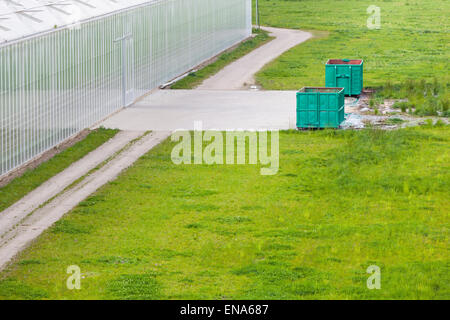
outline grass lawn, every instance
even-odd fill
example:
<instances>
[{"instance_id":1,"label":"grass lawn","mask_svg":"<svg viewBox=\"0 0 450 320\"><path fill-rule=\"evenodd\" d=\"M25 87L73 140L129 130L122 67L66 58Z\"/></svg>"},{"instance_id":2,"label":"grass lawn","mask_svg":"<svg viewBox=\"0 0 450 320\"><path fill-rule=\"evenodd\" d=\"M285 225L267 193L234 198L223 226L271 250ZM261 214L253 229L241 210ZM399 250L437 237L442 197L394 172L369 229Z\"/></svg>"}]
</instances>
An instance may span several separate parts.
<instances>
[{"instance_id":1,"label":"grass lawn","mask_svg":"<svg viewBox=\"0 0 450 320\"><path fill-rule=\"evenodd\" d=\"M34 169L28 171L5 186L0 188L0 212L2 211L14 203L46 181L50 178L67 168L74 162L80 159L87 154L97 148L102 144L114 136L119 131L100 128L89 133L88 136L71 147L58 154L48 161L43 163Z\"/></svg>"},{"instance_id":2,"label":"grass lawn","mask_svg":"<svg viewBox=\"0 0 450 320\"><path fill-rule=\"evenodd\" d=\"M256 36L240 44L234 49L220 55L216 61L195 72L190 73L188 76L178 81L170 87L172 89L192 89L198 86L205 80L218 72L227 65L240 58L257 48L273 39L274 38L268 36L267 32L256 29L255 28L252 33L257 35Z\"/></svg>"},{"instance_id":3,"label":"grass lawn","mask_svg":"<svg viewBox=\"0 0 450 320\"><path fill-rule=\"evenodd\" d=\"M292 49L267 66L257 75L257 79L265 89L298 89L304 86L325 86L324 65L329 58L361 58L365 60L364 71L365 86L374 87L385 85L388 81L396 83L411 79L423 79L430 81L435 77L444 82L449 83L448 75L450 55L449 47L450 39L448 14L450 10L450 2L446 0L403 0L398 1L386 0L344 0L340 1L318 0L287 1L283 0L259 0L262 24L276 27L295 28L309 30L330 31L329 35L314 39ZM381 30L368 30L366 21L369 16L366 10L371 4L381 7Z\"/></svg>"},{"instance_id":4,"label":"grass lawn","mask_svg":"<svg viewBox=\"0 0 450 320\"><path fill-rule=\"evenodd\" d=\"M327 299L335 298L372 299L450 299L449 255L448 250L450 170L450 126L423 127L393 131L366 130L360 131L337 131L331 130L304 132L290 131L280 132L280 172L273 176L262 176L257 165L173 165L170 156L174 143L167 141L156 147L114 181L89 198L47 231L8 268L0 274L0 299L31 298L84 299L96 298L131 299ZM71 265L79 265L82 275L81 290L70 291L66 287L66 268ZM368 290L366 268L376 264L381 268L382 290Z\"/></svg>"}]
</instances>

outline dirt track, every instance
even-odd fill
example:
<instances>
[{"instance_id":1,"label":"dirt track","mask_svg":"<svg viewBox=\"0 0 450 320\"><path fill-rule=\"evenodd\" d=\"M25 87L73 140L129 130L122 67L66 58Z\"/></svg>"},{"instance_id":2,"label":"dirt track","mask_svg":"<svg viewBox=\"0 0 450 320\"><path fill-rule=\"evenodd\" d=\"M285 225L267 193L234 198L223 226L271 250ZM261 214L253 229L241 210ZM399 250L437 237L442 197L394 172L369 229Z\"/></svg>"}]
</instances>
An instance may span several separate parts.
<instances>
[{"instance_id":1,"label":"dirt track","mask_svg":"<svg viewBox=\"0 0 450 320\"><path fill-rule=\"evenodd\" d=\"M144 135L138 140L132 143L120 153L100 169L89 175L76 185L58 195L46 204L44 204L45 196L41 201L44 205L36 210L32 210L33 208L31 198L27 206L18 206L16 211L10 210L0 225L2 229L0 241L0 270L5 267L7 263L45 230L49 227L91 194L110 181L114 180L121 172L130 166L139 158L162 141L167 138L170 132L160 132ZM94 159L89 158L76 165L80 165ZM64 171L64 175L70 174L70 172ZM28 213L25 217L22 215ZM46 196L50 196L49 192ZM133 135L126 135L129 137Z\"/></svg>"}]
</instances>

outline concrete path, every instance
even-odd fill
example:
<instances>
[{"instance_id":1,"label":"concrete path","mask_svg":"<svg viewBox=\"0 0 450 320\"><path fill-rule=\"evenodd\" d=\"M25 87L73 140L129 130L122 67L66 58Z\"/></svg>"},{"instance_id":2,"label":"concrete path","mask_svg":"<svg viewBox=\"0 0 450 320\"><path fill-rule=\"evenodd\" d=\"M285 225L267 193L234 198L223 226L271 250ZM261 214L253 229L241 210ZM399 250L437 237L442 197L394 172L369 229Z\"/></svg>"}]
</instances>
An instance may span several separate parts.
<instances>
[{"instance_id":1,"label":"concrete path","mask_svg":"<svg viewBox=\"0 0 450 320\"><path fill-rule=\"evenodd\" d=\"M123 130L161 130L194 129L194 121L202 121L204 129L215 129L222 130L245 129L263 130L268 129L295 129L295 116L296 94L292 91L265 91L247 90L250 84L254 83L254 76L263 66L291 48L303 42L312 37L310 33L298 30L294 30L264 27L268 31L276 38L227 66L215 75L206 80L195 90L160 90L146 97L130 107L116 114L105 121L100 125L110 128L117 128Z\"/></svg>"},{"instance_id":2,"label":"concrete path","mask_svg":"<svg viewBox=\"0 0 450 320\"><path fill-rule=\"evenodd\" d=\"M248 54L227 66L215 75L204 81L197 89L206 90L237 90L246 88L255 83L254 76L262 67L276 58L286 51L312 37L310 33L298 30L283 29L277 28L264 27L263 29L271 33L271 36L277 37L275 39Z\"/></svg>"},{"instance_id":3,"label":"concrete path","mask_svg":"<svg viewBox=\"0 0 450 320\"><path fill-rule=\"evenodd\" d=\"M27 216L22 218L19 223L14 223L19 219L19 215L23 213L25 208L31 209L34 206L31 200L28 206L18 206L19 211L16 218L10 210L9 218L3 219L1 223L2 231L0 235L0 270L4 268L11 259L27 246L33 240L49 227L91 194L106 183L115 179L122 171L130 166L139 158L151 149L169 136L170 132L159 132L148 134L131 144L100 169L89 175L76 185L60 194L43 206L37 209ZM126 141L125 136L130 137L137 137L142 136L142 133L125 133L121 136L117 137L122 141Z\"/></svg>"},{"instance_id":4,"label":"concrete path","mask_svg":"<svg viewBox=\"0 0 450 320\"><path fill-rule=\"evenodd\" d=\"M117 128L123 130L175 130L180 129L193 130L195 121L202 121L204 129L230 130L239 129L252 129L256 130L275 129L295 129L296 109L296 91L254 91L248 90L244 91L208 90L160 90L146 97L141 101L106 120L101 125L107 128Z\"/></svg>"}]
</instances>

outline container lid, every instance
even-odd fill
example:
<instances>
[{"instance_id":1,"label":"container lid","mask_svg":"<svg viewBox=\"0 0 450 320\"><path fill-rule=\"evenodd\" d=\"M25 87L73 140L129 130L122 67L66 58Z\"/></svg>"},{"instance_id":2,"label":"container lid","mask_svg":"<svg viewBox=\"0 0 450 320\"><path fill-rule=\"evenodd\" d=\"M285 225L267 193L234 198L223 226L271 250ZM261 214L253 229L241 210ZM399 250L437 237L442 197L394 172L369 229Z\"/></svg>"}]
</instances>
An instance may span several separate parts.
<instances>
[{"instance_id":1,"label":"container lid","mask_svg":"<svg viewBox=\"0 0 450 320\"><path fill-rule=\"evenodd\" d=\"M302 93L338 93L343 90L344 90L344 88L336 87L304 87L297 92Z\"/></svg>"},{"instance_id":2,"label":"container lid","mask_svg":"<svg viewBox=\"0 0 450 320\"><path fill-rule=\"evenodd\" d=\"M358 65L362 64L363 60L357 59L358 60L344 59L329 59L327 63L327 65Z\"/></svg>"},{"instance_id":3,"label":"container lid","mask_svg":"<svg viewBox=\"0 0 450 320\"><path fill-rule=\"evenodd\" d=\"M145 3L150 3L158 0L0 0L0 45L9 42L52 30L58 28L71 25L100 16Z\"/></svg>"}]
</instances>

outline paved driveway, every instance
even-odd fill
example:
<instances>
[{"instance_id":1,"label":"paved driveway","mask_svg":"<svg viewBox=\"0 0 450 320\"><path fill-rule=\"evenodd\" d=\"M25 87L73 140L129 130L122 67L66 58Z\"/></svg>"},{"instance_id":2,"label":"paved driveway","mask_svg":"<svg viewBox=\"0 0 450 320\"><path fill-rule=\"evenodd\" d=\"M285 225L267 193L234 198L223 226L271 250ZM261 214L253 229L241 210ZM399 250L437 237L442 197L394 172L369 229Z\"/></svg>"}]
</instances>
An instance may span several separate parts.
<instances>
[{"instance_id":1,"label":"paved driveway","mask_svg":"<svg viewBox=\"0 0 450 320\"><path fill-rule=\"evenodd\" d=\"M273 28L263 28L272 33L275 39L227 66L215 75L208 79L195 90L159 90L147 96L130 107L110 117L100 125L110 128L115 128L123 130L161 130L194 129L194 121L202 121L204 129L230 130L235 129L253 129L258 130L295 128L295 91L261 91L245 90L254 82L253 75L266 64L291 48L309 39L312 35L305 31Z\"/></svg>"},{"instance_id":2,"label":"paved driveway","mask_svg":"<svg viewBox=\"0 0 450 320\"><path fill-rule=\"evenodd\" d=\"M194 129L194 122L202 121L203 129L215 129L222 130L245 129L263 130L268 129L284 129L295 128L295 119L296 91L253 91L249 90L243 91L217 90L159 90L149 95L132 106L106 119L101 125L107 128L115 128L123 130L158 130Z\"/></svg>"}]
</instances>

